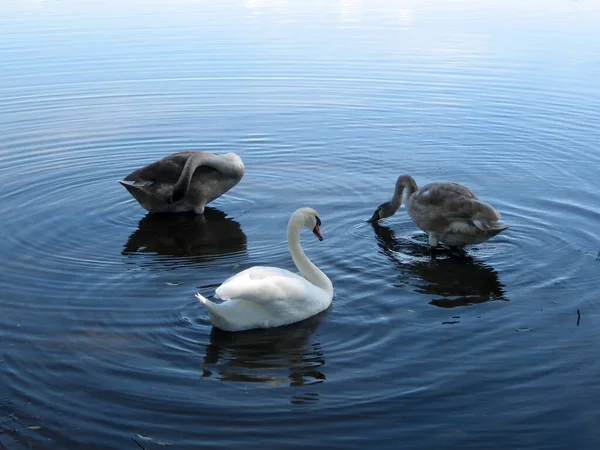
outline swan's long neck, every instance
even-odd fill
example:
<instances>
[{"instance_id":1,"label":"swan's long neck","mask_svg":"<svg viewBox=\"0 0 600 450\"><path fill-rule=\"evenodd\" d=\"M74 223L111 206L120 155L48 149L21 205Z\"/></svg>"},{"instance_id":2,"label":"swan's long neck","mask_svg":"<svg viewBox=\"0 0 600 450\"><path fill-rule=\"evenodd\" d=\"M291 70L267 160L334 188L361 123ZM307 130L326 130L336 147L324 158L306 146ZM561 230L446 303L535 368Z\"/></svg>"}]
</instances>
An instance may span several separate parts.
<instances>
[{"instance_id":1,"label":"swan's long neck","mask_svg":"<svg viewBox=\"0 0 600 450\"><path fill-rule=\"evenodd\" d=\"M226 176L237 177L243 176L244 172L244 166L240 158L235 153L219 154L214 154L207 152L196 152L191 155L186 162L178 180L173 190L183 189L186 192L196 169L201 166L206 166L214 169Z\"/></svg>"},{"instance_id":2,"label":"swan's long neck","mask_svg":"<svg viewBox=\"0 0 600 450\"><path fill-rule=\"evenodd\" d=\"M202 152L198 154L198 161L197 166L203 165L214 168L221 173L227 176L237 177L243 175L244 171L244 166L242 161L236 153L216 154Z\"/></svg>"},{"instance_id":3,"label":"swan's long neck","mask_svg":"<svg viewBox=\"0 0 600 450\"><path fill-rule=\"evenodd\" d=\"M333 296L333 287L331 282L327 276L315 265L311 262L305 254L300 245L300 235L301 225L293 221L289 222L287 232L287 239L288 247L294 262L303 277L316 286L326 291L329 295Z\"/></svg>"},{"instance_id":4,"label":"swan's long neck","mask_svg":"<svg viewBox=\"0 0 600 450\"><path fill-rule=\"evenodd\" d=\"M415 181L412 177L405 175L399 177L396 183L394 195L390 203L395 213L400 207L403 199L404 192L406 192L406 200L407 204L414 192L418 189L417 185Z\"/></svg>"}]
</instances>

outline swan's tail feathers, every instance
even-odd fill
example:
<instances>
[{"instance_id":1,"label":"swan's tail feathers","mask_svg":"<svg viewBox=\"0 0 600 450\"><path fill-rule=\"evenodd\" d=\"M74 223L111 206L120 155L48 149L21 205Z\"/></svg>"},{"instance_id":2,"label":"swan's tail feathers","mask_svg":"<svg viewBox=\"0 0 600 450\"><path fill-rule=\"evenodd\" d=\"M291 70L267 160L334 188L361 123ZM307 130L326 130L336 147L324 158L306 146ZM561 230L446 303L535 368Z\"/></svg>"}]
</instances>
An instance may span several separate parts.
<instances>
[{"instance_id":1,"label":"swan's tail feathers","mask_svg":"<svg viewBox=\"0 0 600 450\"><path fill-rule=\"evenodd\" d=\"M210 301L199 293L196 293L195 297L199 300L206 310L212 323L217 326L220 322L220 317L216 311L217 305L213 302Z\"/></svg>"},{"instance_id":2,"label":"swan's tail feathers","mask_svg":"<svg viewBox=\"0 0 600 450\"><path fill-rule=\"evenodd\" d=\"M206 310L212 323L214 326L223 330L231 330L229 323L226 318L219 314L218 309L220 305L209 300L203 296L198 292L195 296L199 300Z\"/></svg>"},{"instance_id":3,"label":"swan's tail feathers","mask_svg":"<svg viewBox=\"0 0 600 450\"><path fill-rule=\"evenodd\" d=\"M218 306L219 305L209 300L203 296L199 293L196 293L196 297L201 303L205 308L211 317L212 320L213 316L217 314L216 310Z\"/></svg>"},{"instance_id":4,"label":"swan's tail feathers","mask_svg":"<svg viewBox=\"0 0 600 450\"><path fill-rule=\"evenodd\" d=\"M153 183L135 183L131 181L125 180L119 180L118 182L127 189L128 192L137 200L141 203L147 198L147 194L144 188L148 186Z\"/></svg>"},{"instance_id":5,"label":"swan's tail feathers","mask_svg":"<svg viewBox=\"0 0 600 450\"><path fill-rule=\"evenodd\" d=\"M196 293L195 296L202 304L206 306L206 305L209 301L203 296L199 293Z\"/></svg>"},{"instance_id":6,"label":"swan's tail feathers","mask_svg":"<svg viewBox=\"0 0 600 450\"><path fill-rule=\"evenodd\" d=\"M494 236L507 229L511 226L505 223L474 220L473 222L476 227L481 230Z\"/></svg>"}]
</instances>

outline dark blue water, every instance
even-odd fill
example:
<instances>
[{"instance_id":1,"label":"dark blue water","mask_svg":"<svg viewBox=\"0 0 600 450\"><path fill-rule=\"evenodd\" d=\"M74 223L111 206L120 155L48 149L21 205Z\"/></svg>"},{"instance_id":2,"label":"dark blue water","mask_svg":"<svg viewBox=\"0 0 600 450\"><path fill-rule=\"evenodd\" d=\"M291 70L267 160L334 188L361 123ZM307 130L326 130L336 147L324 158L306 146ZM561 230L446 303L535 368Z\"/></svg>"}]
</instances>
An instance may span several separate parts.
<instances>
[{"instance_id":1,"label":"dark blue water","mask_svg":"<svg viewBox=\"0 0 600 450\"><path fill-rule=\"evenodd\" d=\"M0 448L14 449L303 448L530 448L535 449L596 448L600 439L597 341L600 337L600 193L598 189L600 100L599 5L592 1L475 2L467 0L408 2L246 0L218 2L166 1L85 2L30 0L4 4L0 22L0 255ZM302 205L318 209L325 241L302 235L307 254L331 278L336 292L332 307L317 317L289 327L233 334L215 330L193 294L210 295L229 275L261 263L295 270L284 241L289 214ZM511 229L461 256L444 253L432 260L424 237L404 211L374 227L364 222L378 205L391 197L395 179L405 172L421 185L439 180L461 182L499 210ZM181 150L236 151L246 164L246 177L201 217L150 217L116 181L145 164Z\"/></svg>"}]
</instances>

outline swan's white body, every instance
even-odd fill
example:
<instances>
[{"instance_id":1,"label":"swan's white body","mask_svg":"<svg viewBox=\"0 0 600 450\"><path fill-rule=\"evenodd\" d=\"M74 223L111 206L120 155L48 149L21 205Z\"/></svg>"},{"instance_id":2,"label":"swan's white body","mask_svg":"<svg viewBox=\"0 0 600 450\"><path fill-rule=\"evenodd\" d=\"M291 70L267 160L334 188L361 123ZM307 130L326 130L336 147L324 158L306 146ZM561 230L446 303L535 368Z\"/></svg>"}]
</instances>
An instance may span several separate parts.
<instances>
[{"instance_id":1,"label":"swan's white body","mask_svg":"<svg viewBox=\"0 0 600 450\"><path fill-rule=\"evenodd\" d=\"M288 224L287 235L288 247L294 262L302 276L284 269L273 267L256 266L245 270L225 281L215 292L215 297L225 301L218 304L210 301L198 293L196 296L206 309L214 326L226 331L239 331L257 328L270 328L291 324L308 318L328 308L333 299L333 287L329 278L307 258L300 246L300 230L304 227L311 229L321 239L318 214L312 208L300 208L292 215Z\"/></svg>"}]
</instances>

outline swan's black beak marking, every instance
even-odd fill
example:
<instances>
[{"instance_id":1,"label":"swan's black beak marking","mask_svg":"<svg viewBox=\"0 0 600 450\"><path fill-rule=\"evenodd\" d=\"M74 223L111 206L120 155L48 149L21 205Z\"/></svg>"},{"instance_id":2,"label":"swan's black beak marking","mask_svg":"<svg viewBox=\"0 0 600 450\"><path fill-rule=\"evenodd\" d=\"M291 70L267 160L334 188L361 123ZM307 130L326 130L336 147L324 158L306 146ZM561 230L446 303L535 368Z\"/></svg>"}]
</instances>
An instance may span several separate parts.
<instances>
[{"instance_id":1,"label":"swan's black beak marking","mask_svg":"<svg viewBox=\"0 0 600 450\"><path fill-rule=\"evenodd\" d=\"M314 228L313 227L313 232L315 235L319 240L319 241L323 241L323 237L320 231L321 220L320 219L317 215L316 217L316 224Z\"/></svg>"},{"instance_id":2,"label":"swan's black beak marking","mask_svg":"<svg viewBox=\"0 0 600 450\"><path fill-rule=\"evenodd\" d=\"M379 209L377 209L374 213L371 218L366 221L369 223L373 223L378 221L379 219L380 221L379 213Z\"/></svg>"}]
</instances>

